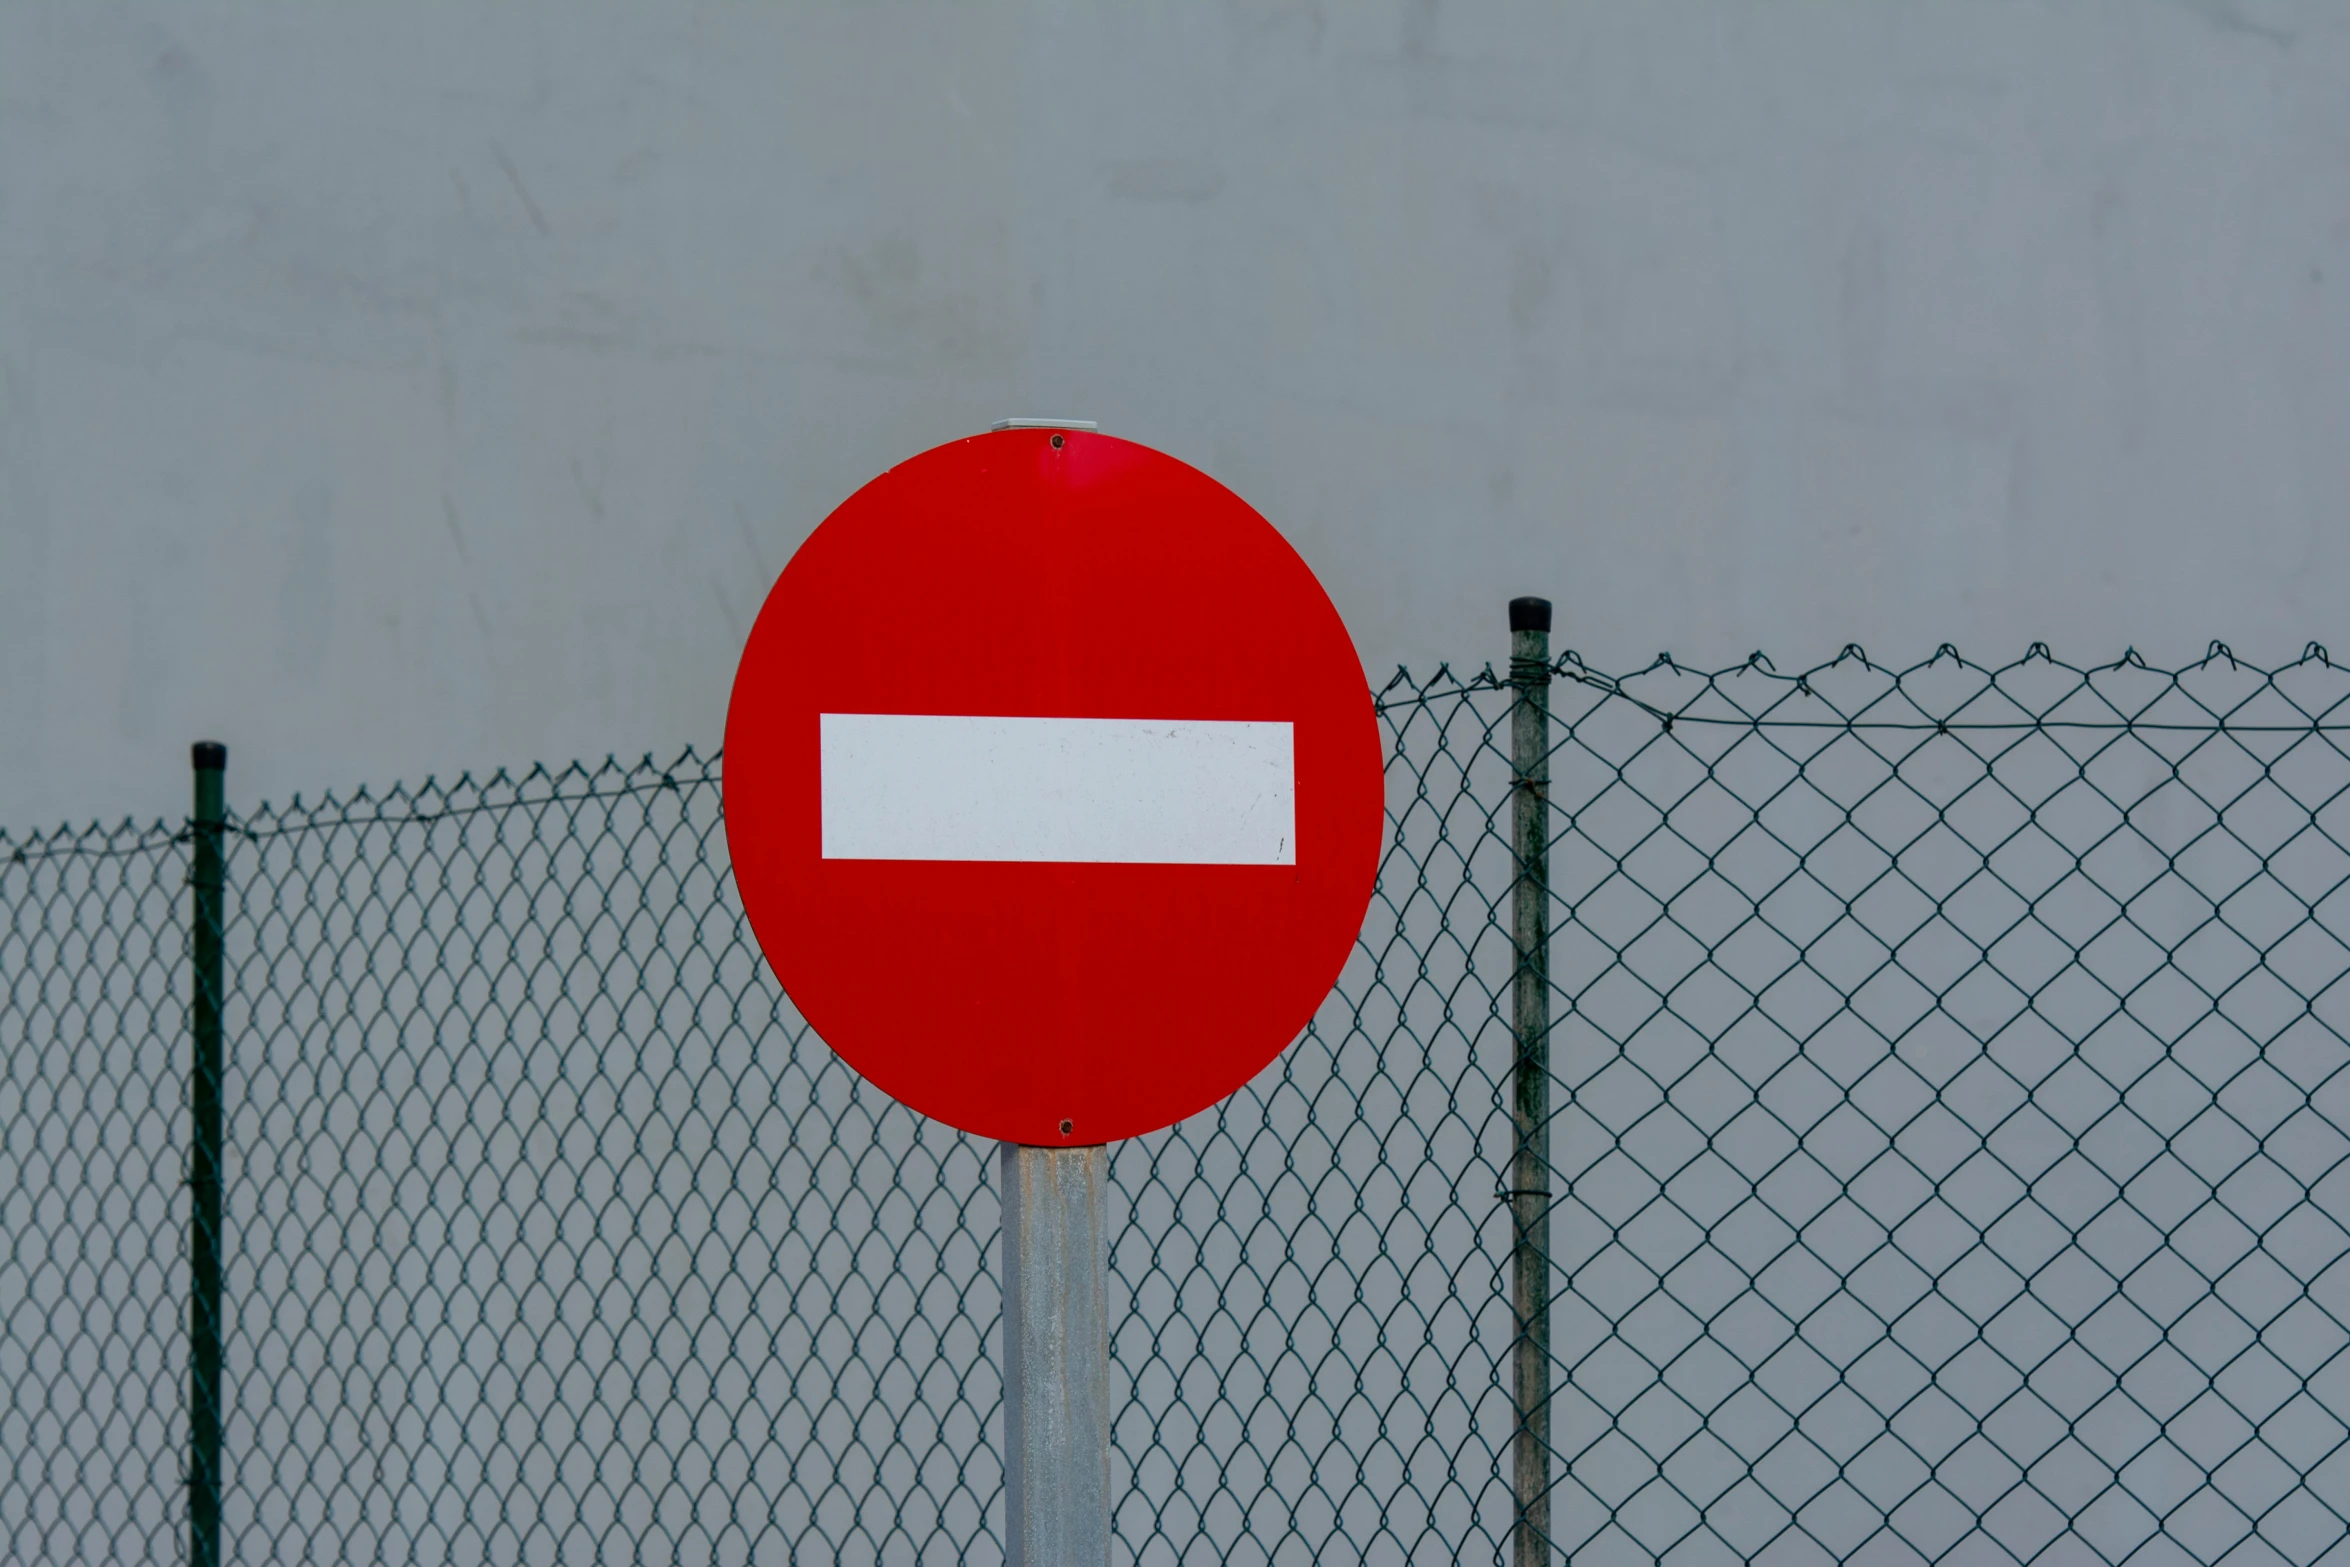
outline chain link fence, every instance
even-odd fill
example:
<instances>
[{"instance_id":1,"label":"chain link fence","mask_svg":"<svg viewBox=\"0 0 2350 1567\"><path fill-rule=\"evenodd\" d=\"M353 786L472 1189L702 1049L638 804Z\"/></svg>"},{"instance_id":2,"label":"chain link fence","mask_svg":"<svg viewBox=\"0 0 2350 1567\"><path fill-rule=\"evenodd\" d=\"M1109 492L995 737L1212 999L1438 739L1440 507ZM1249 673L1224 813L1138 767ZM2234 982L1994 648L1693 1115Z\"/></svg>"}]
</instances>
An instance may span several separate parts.
<instances>
[{"instance_id":1,"label":"chain link fence","mask_svg":"<svg viewBox=\"0 0 2350 1567\"><path fill-rule=\"evenodd\" d=\"M2350 683L2319 650L2272 671L2215 652L2187 670L2066 666L2040 650L1995 670L1943 653L1895 673L1852 650L1821 669L1596 673L1569 653L1548 671L1548 1448L1543 1556L1599 1562L2340 1561L2349 1558L2350 1022ZM716 762L688 754L232 811L225 828L221 1525L224 1561L999 1561L994 1153L868 1090L809 1033L759 962L726 872ZM1312 1029L1222 1108L1113 1151L1113 1488L1120 1553L1140 1562L1457 1561L1507 1557L1526 1502L1513 1491L1513 1095L1514 683L1489 671L1386 686L1390 840L1364 938ZM191 830L123 827L0 839L0 1559L181 1560L189 1554Z\"/></svg>"}]
</instances>

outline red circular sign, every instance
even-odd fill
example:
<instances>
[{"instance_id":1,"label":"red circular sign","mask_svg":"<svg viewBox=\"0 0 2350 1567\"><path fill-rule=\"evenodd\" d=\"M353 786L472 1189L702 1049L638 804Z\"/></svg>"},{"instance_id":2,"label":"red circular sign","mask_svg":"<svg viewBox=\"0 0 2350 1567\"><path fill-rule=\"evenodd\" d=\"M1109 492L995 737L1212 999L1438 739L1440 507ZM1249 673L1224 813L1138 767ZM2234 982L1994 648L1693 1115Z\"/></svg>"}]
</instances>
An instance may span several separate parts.
<instances>
[{"instance_id":1,"label":"red circular sign","mask_svg":"<svg viewBox=\"0 0 2350 1567\"><path fill-rule=\"evenodd\" d=\"M1029 1144L1093 1144L1162 1128L1229 1095L1270 1062L1308 1022L1352 949L1373 888L1383 813L1381 754L1369 685L1341 619L1307 566L1262 516L1211 478L1156 451L1092 432L1023 428L942 445L886 472L845 501L801 546L772 590L750 635L729 704L723 771L727 841L751 926L786 991L825 1041L878 1088L964 1131Z\"/></svg>"}]
</instances>

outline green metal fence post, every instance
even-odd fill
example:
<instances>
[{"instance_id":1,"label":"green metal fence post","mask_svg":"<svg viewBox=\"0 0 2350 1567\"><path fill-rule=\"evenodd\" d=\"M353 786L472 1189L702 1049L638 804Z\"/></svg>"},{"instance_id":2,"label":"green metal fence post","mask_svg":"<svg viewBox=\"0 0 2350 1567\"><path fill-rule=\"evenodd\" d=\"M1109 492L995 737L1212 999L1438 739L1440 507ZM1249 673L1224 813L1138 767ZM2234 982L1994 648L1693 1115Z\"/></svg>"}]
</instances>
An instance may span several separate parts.
<instances>
[{"instance_id":1,"label":"green metal fence post","mask_svg":"<svg viewBox=\"0 0 2350 1567\"><path fill-rule=\"evenodd\" d=\"M1515 1147L1510 1181L1513 1224L1512 1268L1514 1441L1513 1445L1514 1567L1548 1567L1550 1560L1550 1265L1549 1054L1548 713L1550 601L1526 596L1510 602L1514 878L1512 901L1514 1060L1511 1103Z\"/></svg>"},{"instance_id":2,"label":"green metal fence post","mask_svg":"<svg viewBox=\"0 0 2350 1567\"><path fill-rule=\"evenodd\" d=\"M192 1284L189 1318L189 1555L192 1567L220 1567L221 1457L223 1033L223 914L225 887L225 745L201 741L193 746L194 806L191 822L193 903L191 928L192 970L191 1153L189 1171L191 1198L190 1249Z\"/></svg>"}]
</instances>

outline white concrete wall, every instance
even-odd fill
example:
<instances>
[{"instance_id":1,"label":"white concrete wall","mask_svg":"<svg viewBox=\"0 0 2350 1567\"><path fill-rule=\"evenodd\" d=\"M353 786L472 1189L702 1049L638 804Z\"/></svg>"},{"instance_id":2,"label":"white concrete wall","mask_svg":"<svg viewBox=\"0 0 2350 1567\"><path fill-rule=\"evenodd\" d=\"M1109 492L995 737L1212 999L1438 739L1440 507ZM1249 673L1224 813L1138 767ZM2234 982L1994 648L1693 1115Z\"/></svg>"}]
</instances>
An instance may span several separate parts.
<instances>
[{"instance_id":1,"label":"white concrete wall","mask_svg":"<svg viewBox=\"0 0 2350 1567\"><path fill-rule=\"evenodd\" d=\"M825 510L891 460L1014 412L1073 412L1197 462L1258 503L1321 571L1374 669L1502 653L1506 597L1545 591L1560 603L1559 641L1603 663L1825 657L1847 640L1904 661L1947 639L1988 660L2043 637L2071 658L2195 656L2212 636L2275 660L2350 627L2350 11L2335 0L1708 0L1183 4L90 4L0 0L0 823L184 811L187 740L227 739L235 798L717 739L734 655L768 581Z\"/></svg>"}]
</instances>

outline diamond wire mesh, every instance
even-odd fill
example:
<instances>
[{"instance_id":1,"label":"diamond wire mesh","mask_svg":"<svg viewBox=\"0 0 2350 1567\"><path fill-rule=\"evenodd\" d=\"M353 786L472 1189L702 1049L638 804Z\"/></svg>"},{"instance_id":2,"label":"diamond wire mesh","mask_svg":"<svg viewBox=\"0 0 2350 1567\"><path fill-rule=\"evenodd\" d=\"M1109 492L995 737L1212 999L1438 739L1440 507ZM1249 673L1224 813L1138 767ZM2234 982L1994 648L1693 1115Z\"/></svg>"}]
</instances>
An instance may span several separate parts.
<instances>
[{"instance_id":1,"label":"diamond wire mesh","mask_svg":"<svg viewBox=\"0 0 2350 1567\"><path fill-rule=\"evenodd\" d=\"M1556 1345L1557 1543L1581 1560L2341 1560L2350 1492L2346 1171L2350 780L2340 739L2350 688L2318 648L2284 670L2256 671L2219 649L2188 671L2063 667L2042 651L1995 672L1943 653L1900 674L1848 655L1801 677L1777 677L1763 660L1709 676L1659 664L1614 681L1562 659L1552 789L1567 819L1552 851L1559 1080Z\"/></svg>"},{"instance_id":2,"label":"diamond wire mesh","mask_svg":"<svg viewBox=\"0 0 2350 1567\"><path fill-rule=\"evenodd\" d=\"M182 834L130 826L0 838L0 1459L0 1560L34 1562L168 1559L184 1542L186 1222L186 850Z\"/></svg>"},{"instance_id":3,"label":"diamond wire mesh","mask_svg":"<svg viewBox=\"0 0 2350 1567\"><path fill-rule=\"evenodd\" d=\"M2039 651L1998 671L1947 655L1896 674L1849 655L1803 676L1655 667L1614 679L1562 658L1552 690L1555 1544L1586 1561L2342 1560L2350 1493L2345 1032L2346 682L2319 653L2264 673L2218 653L2186 671L2066 668ZM726 875L714 761L573 768L260 810L237 820L230 853L226 1526L229 1560L990 1560L1001 1558L990 1152L874 1095L811 1037L757 960ZM1117 1537L1136 1561L1488 1560L1508 1548L1508 1119L1509 689L1443 674L1384 692L1392 833L1365 938L1307 1038L1221 1110L1114 1151L1126 1214L1111 1253ZM127 830L0 841L0 1206L1 1442L0 1533L8 1560L170 1556L185 1550L185 835Z\"/></svg>"}]
</instances>

